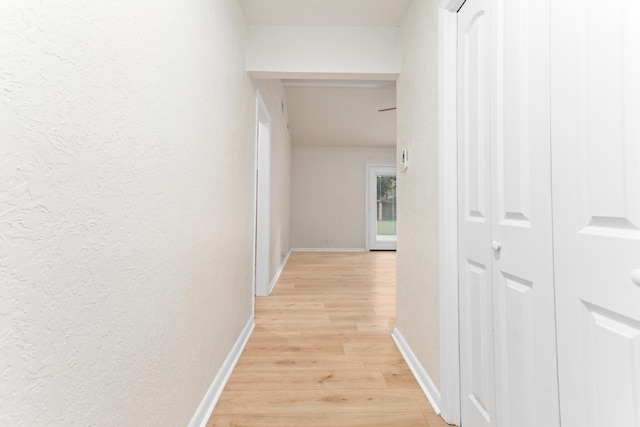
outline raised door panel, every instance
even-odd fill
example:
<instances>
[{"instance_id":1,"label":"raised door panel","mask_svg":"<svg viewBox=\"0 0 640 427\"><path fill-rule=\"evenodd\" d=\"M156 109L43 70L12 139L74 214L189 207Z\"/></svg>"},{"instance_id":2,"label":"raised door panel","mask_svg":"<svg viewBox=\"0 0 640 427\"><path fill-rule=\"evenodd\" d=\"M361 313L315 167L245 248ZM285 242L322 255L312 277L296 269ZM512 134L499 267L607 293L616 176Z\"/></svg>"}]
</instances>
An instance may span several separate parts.
<instances>
[{"instance_id":1,"label":"raised door panel","mask_svg":"<svg viewBox=\"0 0 640 427\"><path fill-rule=\"evenodd\" d=\"M487 174L488 168L486 152L488 143L487 136L487 126L485 105L487 105L487 51L488 47L485 35L487 31L484 12L479 12L466 25L462 40L464 57L463 66L463 74L461 91L464 95L461 118L463 123L461 137L462 141L464 182L464 203L466 220L484 222L486 219L488 202L487 197Z\"/></svg>"},{"instance_id":2,"label":"raised door panel","mask_svg":"<svg viewBox=\"0 0 640 427\"><path fill-rule=\"evenodd\" d=\"M587 412L593 425L602 426L612 425L621 426L637 426L640 422L640 362L638 358L640 353L640 324L638 320L622 316L617 313L590 304L584 303L583 320L586 330L586 374L585 378L588 403Z\"/></svg>"},{"instance_id":3,"label":"raised door panel","mask_svg":"<svg viewBox=\"0 0 640 427\"><path fill-rule=\"evenodd\" d=\"M552 131L554 214L559 371L563 427L624 425L630 427L640 427L640 396L639 391L640 353L638 345L640 326L640 283L634 283L634 271L640 269L640 84L640 29L637 24L640 17L640 3L634 0L620 0L605 2L572 0L560 3L552 9L552 99Z\"/></svg>"},{"instance_id":4,"label":"raised door panel","mask_svg":"<svg viewBox=\"0 0 640 427\"><path fill-rule=\"evenodd\" d=\"M505 2L496 2L502 13L494 19L494 36L496 47L495 60L497 64L495 81L496 105L494 117L496 125L494 132L496 148L495 199L497 205L496 218L500 223L523 226L530 226L531 216L531 146L533 135L531 112L532 97L539 94L532 93L532 79L538 79L539 75L531 73L532 55L530 47L533 41L531 31L531 0L513 0Z\"/></svg>"},{"instance_id":5,"label":"raised door panel","mask_svg":"<svg viewBox=\"0 0 640 427\"><path fill-rule=\"evenodd\" d=\"M490 104L489 91L490 87L489 34L488 16L482 7L488 0L467 1L458 14L459 21L458 36L458 167L459 186L458 197L460 227L464 229L463 238L476 243L479 237L490 237L490 160ZM479 250L476 255L482 255Z\"/></svg>"},{"instance_id":6,"label":"raised door panel","mask_svg":"<svg viewBox=\"0 0 640 427\"><path fill-rule=\"evenodd\" d=\"M471 406L476 415L482 417L484 423L490 424L492 417L490 413L493 400L493 373L490 346L492 346L492 305L491 278L486 266L468 261L464 282L466 286L462 289L464 314L462 318L463 326L469 333L465 335L463 346L466 355L464 359L466 364L465 370L468 374L465 395L467 400L466 404Z\"/></svg>"},{"instance_id":7,"label":"raised door panel","mask_svg":"<svg viewBox=\"0 0 640 427\"><path fill-rule=\"evenodd\" d=\"M584 142L577 147L578 175L581 184L578 193L583 232L587 233L640 238L640 150L637 142L640 137L640 122L638 114L640 110L640 63L638 51L640 36L640 27L637 23L640 7L637 1L618 1L610 1L605 5L593 1L587 2L581 14L582 25L576 29L576 130L578 139ZM603 28L607 28L605 37L601 33Z\"/></svg>"},{"instance_id":8,"label":"raised door panel","mask_svg":"<svg viewBox=\"0 0 640 427\"><path fill-rule=\"evenodd\" d=\"M535 342L534 295L533 282L502 272L497 286L503 294L500 299L505 303L499 306L504 310L500 315L504 331L501 335L504 364L496 363L496 370L503 370L502 375L496 375L497 379L505 383L497 385L498 389L509 390L505 393L506 399L498 399L497 406L501 407L501 412L506 412L508 417L502 416L499 425L510 425L524 427L533 427L538 426L535 401L536 377L541 374L536 371L535 356L536 347Z\"/></svg>"}]
</instances>

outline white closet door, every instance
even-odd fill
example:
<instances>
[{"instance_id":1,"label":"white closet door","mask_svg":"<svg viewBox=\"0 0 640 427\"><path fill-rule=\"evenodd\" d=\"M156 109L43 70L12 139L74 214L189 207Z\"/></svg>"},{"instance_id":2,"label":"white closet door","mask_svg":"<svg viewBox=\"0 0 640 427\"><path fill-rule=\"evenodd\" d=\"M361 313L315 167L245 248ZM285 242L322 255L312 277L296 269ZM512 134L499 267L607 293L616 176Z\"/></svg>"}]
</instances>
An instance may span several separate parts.
<instances>
[{"instance_id":1,"label":"white closet door","mask_svg":"<svg viewBox=\"0 0 640 427\"><path fill-rule=\"evenodd\" d=\"M458 13L458 113L459 189L458 193L460 242L459 259L460 337L461 373L461 416L463 425L474 427L496 426L494 401L495 397L493 353L493 340L491 264L490 240L491 236L490 167L490 101L489 97L490 81L490 26L487 0L468 0Z\"/></svg>"},{"instance_id":2,"label":"white closet door","mask_svg":"<svg viewBox=\"0 0 640 427\"><path fill-rule=\"evenodd\" d=\"M556 427L560 424L559 412L556 347L551 192L549 56L549 0L468 0L459 12L459 176L461 363L462 424L469 427L485 426Z\"/></svg>"},{"instance_id":3,"label":"white closet door","mask_svg":"<svg viewBox=\"0 0 640 427\"><path fill-rule=\"evenodd\" d=\"M636 0L618 0L605 2L593 0L568 0L554 2L552 10L552 41L551 50L553 179L559 369L563 427L604 427L613 426L640 427L640 24L640 2Z\"/></svg>"},{"instance_id":4,"label":"white closet door","mask_svg":"<svg viewBox=\"0 0 640 427\"><path fill-rule=\"evenodd\" d=\"M555 319L551 192L549 69L549 0L499 0L494 2L492 19L495 73L495 82L492 91L492 214L495 364L497 414L500 427L558 427L560 422L558 394Z\"/></svg>"}]
</instances>

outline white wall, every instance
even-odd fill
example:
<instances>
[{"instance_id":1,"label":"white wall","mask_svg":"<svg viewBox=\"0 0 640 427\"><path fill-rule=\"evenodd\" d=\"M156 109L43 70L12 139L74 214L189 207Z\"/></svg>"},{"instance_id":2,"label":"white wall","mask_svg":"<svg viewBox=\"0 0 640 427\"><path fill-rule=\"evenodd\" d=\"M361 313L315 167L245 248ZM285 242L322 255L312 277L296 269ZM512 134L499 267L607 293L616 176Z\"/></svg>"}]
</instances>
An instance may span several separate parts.
<instances>
[{"instance_id":1,"label":"white wall","mask_svg":"<svg viewBox=\"0 0 640 427\"><path fill-rule=\"evenodd\" d=\"M297 248L320 248L365 249L365 219L366 163L383 164L395 164L395 148L328 148L294 147L292 161L292 247Z\"/></svg>"},{"instance_id":2,"label":"white wall","mask_svg":"<svg viewBox=\"0 0 640 427\"><path fill-rule=\"evenodd\" d=\"M247 54L247 70L256 78L272 78L319 77L333 74L335 78L349 78L394 79L400 70L399 30L394 27L318 27L251 25L249 29L249 44Z\"/></svg>"},{"instance_id":3,"label":"white wall","mask_svg":"<svg viewBox=\"0 0 640 427\"><path fill-rule=\"evenodd\" d=\"M398 107L398 154L404 148L408 149L410 164L408 171L398 174L397 309L397 327L438 388L440 383L439 333L438 250L438 55L437 47L438 25L438 0L414 0L402 24L402 71L397 85Z\"/></svg>"},{"instance_id":4,"label":"white wall","mask_svg":"<svg viewBox=\"0 0 640 427\"><path fill-rule=\"evenodd\" d=\"M0 232L0 426L139 425L186 426L221 365L251 315L254 190L254 143L250 125L254 119L254 92L245 71L245 22L236 0L149 1L113 2L6 0L0 4Z\"/></svg>"},{"instance_id":5,"label":"white wall","mask_svg":"<svg viewBox=\"0 0 640 427\"><path fill-rule=\"evenodd\" d=\"M291 248L290 230L291 194L291 143L287 127L288 121L287 105L281 80L254 80L255 86L260 93L267 108L272 121L271 136L271 171L270 194L271 199L270 220L270 259L269 263L270 281L274 278L286 254Z\"/></svg>"}]
</instances>

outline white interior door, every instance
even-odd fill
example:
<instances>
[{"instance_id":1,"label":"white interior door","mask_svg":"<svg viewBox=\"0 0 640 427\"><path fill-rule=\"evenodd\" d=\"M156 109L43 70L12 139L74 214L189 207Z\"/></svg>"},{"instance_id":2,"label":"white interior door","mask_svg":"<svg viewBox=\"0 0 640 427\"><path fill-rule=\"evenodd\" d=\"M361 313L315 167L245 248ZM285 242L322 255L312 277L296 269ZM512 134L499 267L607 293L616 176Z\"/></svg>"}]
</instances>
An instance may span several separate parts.
<instances>
[{"instance_id":1,"label":"white interior door","mask_svg":"<svg viewBox=\"0 0 640 427\"><path fill-rule=\"evenodd\" d=\"M490 136L490 16L487 9L489 5L489 0L468 0L458 12L458 163L459 268L461 418L463 425L475 427L496 426L495 413L495 389L493 339L493 296L491 272L491 210L490 185L491 179Z\"/></svg>"},{"instance_id":2,"label":"white interior door","mask_svg":"<svg viewBox=\"0 0 640 427\"><path fill-rule=\"evenodd\" d=\"M568 0L554 3L552 11L552 53L551 57L553 176L559 369L563 427L640 426L640 25L640 2L633 0L603 2L592 0Z\"/></svg>"},{"instance_id":3,"label":"white interior door","mask_svg":"<svg viewBox=\"0 0 640 427\"><path fill-rule=\"evenodd\" d=\"M549 42L549 0L493 0L492 5L492 62L495 67L492 89L491 210L493 261L494 350L496 383L496 404L498 425L505 427L558 427L560 422L558 392L554 293L550 137Z\"/></svg>"},{"instance_id":4,"label":"white interior door","mask_svg":"<svg viewBox=\"0 0 640 427\"><path fill-rule=\"evenodd\" d=\"M460 244L459 274L460 292L461 420L465 427L495 426L506 427L557 427L560 423L557 376L551 195L549 72L549 0L467 0L458 13L459 228Z\"/></svg>"},{"instance_id":5,"label":"white interior door","mask_svg":"<svg viewBox=\"0 0 640 427\"><path fill-rule=\"evenodd\" d=\"M367 250L396 250L397 235L396 206L397 206L396 187L396 166L381 166L367 165L367 193L366 200L367 210L366 214L367 234Z\"/></svg>"}]
</instances>

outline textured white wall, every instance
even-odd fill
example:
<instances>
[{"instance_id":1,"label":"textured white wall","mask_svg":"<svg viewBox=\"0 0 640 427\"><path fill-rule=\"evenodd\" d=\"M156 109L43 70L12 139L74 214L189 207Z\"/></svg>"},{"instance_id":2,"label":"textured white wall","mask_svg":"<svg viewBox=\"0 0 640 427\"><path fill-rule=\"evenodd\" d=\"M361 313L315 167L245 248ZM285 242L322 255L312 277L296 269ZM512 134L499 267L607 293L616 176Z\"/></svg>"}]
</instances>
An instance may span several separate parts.
<instances>
[{"instance_id":1,"label":"textured white wall","mask_svg":"<svg viewBox=\"0 0 640 427\"><path fill-rule=\"evenodd\" d=\"M0 5L0 426L142 425L179 426L188 423L222 363L251 314L252 288L254 142L250 124L254 119L254 92L245 72L245 22L236 0L143 0L114 2L3 0Z\"/></svg>"},{"instance_id":2,"label":"textured white wall","mask_svg":"<svg viewBox=\"0 0 640 427\"><path fill-rule=\"evenodd\" d=\"M395 148L327 148L294 147L292 161L292 248L334 248L365 249L365 213L366 163L388 164L395 165Z\"/></svg>"},{"instance_id":3,"label":"textured white wall","mask_svg":"<svg viewBox=\"0 0 640 427\"><path fill-rule=\"evenodd\" d=\"M438 53L437 49L438 23L438 0L414 0L402 24L402 71L397 85L398 103L398 154L404 148L408 149L410 164L408 171L398 174L397 309L397 327L438 387L440 383L439 348L438 214Z\"/></svg>"},{"instance_id":4,"label":"textured white wall","mask_svg":"<svg viewBox=\"0 0 640 427\"><path fill-rule=\"evenodd\" d=\"M287 126L288 121L287 106L283 87L280 80L255 80L254 84L261 95L269 112L272 121L271 132L271 172L270 195L271 199L270 220L270 258L269 265L270 273L269 278L273 279L284 258L282 254L286 254L291 248L290 232L291 192L291 143Z\"/></svg>"}]
</instances>

